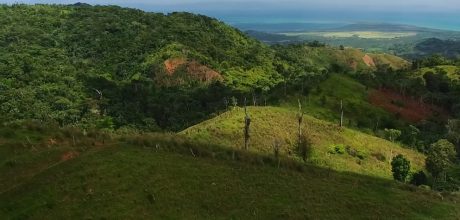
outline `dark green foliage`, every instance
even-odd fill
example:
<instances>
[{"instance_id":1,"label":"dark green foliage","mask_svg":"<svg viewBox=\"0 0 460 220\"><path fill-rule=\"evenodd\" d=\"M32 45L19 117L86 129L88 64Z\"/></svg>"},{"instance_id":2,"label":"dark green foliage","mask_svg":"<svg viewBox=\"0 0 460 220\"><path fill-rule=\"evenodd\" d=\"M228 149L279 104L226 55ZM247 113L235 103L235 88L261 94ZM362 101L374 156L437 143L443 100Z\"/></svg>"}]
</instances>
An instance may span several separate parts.
<instances>
[{"instance_id":1,"label":"dark green foliage","mask_svg":"<svg viewBox=\"0 0 460 220\"><path fill-rule=\"evenodd\" d=\"M417 144L417 140L419 139L420 130L416 127L412 125L409 125L409 126L402 130L402 133L400 138L403 143L406 144L411 147L415 148Z\"/></svg>"},{"instance_id":2,"label":"dark green foliage","mask_svg":"<svg viewBox=\"0 0 460 220\"><path fill-rule=\"evenodd\" d=\"M156 130L160 127L175 130L181 129L207 117L212 113L224 108L222 101L232 91L249 92L255 89L268 90L280 81L280 77L272 65L275 54L270 48L232 28L212 18L186 13L174 13L166 15L112 6L78 6L15 5L0 7L0 110L0 115L8 120L35 119L46 121L56 121L61 125L76 124L88 127L106 127L110 129L128 125L139 129ZM164 73L163 62L168 58L183 57L190 61L195 61L228 77L224 83L202 83L180 74L171 78L184 78L186 82L169 87L159 84L158 77Z\"/></svg>"},{"instance_id":3,"label":"dark green foliage","mask_svg":"<svg viewBox=\"0 0 460 220\"><path fill-rule=\"evenodd\" d=\"M300 139L297 144L297 152L299 156L299 158L300 156L305 163L310 155L311 156L313 149L312 143L310 139L307 134L302 134L300 137Z\"/></svg>"},{"instance_id":4,"label":"dark green foliage","mask_svg":"<svg viewBox=\"0 0 460 220\"><path fill-rule=\"evenodd\" d=\"M423 185L427 185L428 179L424 171L420 171L415 173L414 173L411 178L410 183L417 186Z\"/></svg>"},{"instance_id":5,"label":"dark green foliage","mask_svg":"<svg viewBox=\"0 0 460 220\"><path fill-rule=\"evenodd\" d=\"M453 165L455 158L455 152L454 145L445 139L442 139L437 142L431 145L427 156L426 163L426 167L428 171L432 174L436 181L441 181L438 179L443 179L446 173Z\"/></svg>"},{"instance_id":6,"label":"dark green foliage","mask_svg":"<svg viewBox=\"0 0 460 220\"><path fill-rule=\"evenodd\" d=\"M415 49L423 54L436 54L431 57L425 58L424 61L429 65L438 65L445 64L446 60L443 56L451 58L457 58L460 54L460 42L453 40L443 40L435 38L431 38L423 41L419 43L415 46Z\"/></svg>"},{"instance_id":7,"label":"dark green foliage","mask_svg":"<svg viewBox=\"0 0 460 220\"><path fill-rule=\"evenodd\" d=\"M393 142L394 142L401 136L402 132L400 130L394 129L384 129L385 134L385 138Z\"/></svg>"},{"instance_id":8,"label":"dark green foliage","mask_svg":"<svg viewBox=\"0 0 460 220\"><path fill-rule=\"evenodd\" d=\"M410 170L410 161L409 161L402 155L400 154L398 155L392 159L391 166L392 164L392 171L394 179L401 182L405 182Z\"/></svg>"},{"instance_id":9,"label":"dark green foliage","mask_svg":"<svg viewBox=\"0 0 460 220\"><path fill-rule=\"evenodd\" d=\"M344 154L345 152L345 147L342 145L335 145L329 152L329 153L336 154Z\"/></svg>"}]
</instances>

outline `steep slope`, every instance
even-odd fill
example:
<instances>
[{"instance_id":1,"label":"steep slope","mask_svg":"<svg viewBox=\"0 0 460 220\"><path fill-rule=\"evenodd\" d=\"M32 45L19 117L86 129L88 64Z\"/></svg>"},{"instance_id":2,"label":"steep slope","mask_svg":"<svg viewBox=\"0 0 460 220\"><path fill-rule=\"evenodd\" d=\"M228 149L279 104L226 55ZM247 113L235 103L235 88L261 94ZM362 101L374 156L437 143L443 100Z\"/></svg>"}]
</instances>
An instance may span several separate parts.
<instances>
[{"instance_id":1,"label":"steep slope","mask_svg":"<svg viewBox=\"0 0 460 220\"><path fill-rule=\"evenodd\" d=\"M310 162L316 165L340 171L346 171L387 178L391 178L391 167L389 161L394 155L403 154L410 160L414 171L423 169L425 156L412 150L403 148L397 144L347 128L341 128L336 124L325 122L305 114L302 126L304 131L310 139L313 145L313 152L309 159ZM278 140L281 144L281 153L289 157L297 158L295 145L297 136L297 126L296 111L274 107L249 107L248 111L251 118L251 127L250 150L267 155L272 155L274 142ZM181 133L197 140L203 140L236 148L242 148L243 144L244 110L237 108L217 117L194 126L185 130Z\"/></svg>"},{"instance_id":2,"label":"steep slope","mask_svg":"<svg viewBox=\"0 0 460 220\"><path fill-rule=\"evenodd\" d=\"M221 108L220 103L227 90L239 90L246 91L253 88L270 88L278 82L280 77L272 65L274 54L270 48L217 20L204 16L187 13L172 13L167 15L111 6L90 6L83 4L71 6L49 5L16 5L0 5L0 101L2 105L0 109L1 119L7 121L25 119L34 119L56 121L63 125L70 124L80 124L86 126L98 126L91 123L98 120L112 122L112 127L128 126L143 129L150 126L174 129L182 128L202 119L217 109ZM163 76L168 75L164 62L176 58L185 58L191 63L168 77L187 82L165 86ZM213 98L200 96L215 85L210 85L208 78L216 79L220 91L222 78L224 79L231 78L231 84L224 80L225 88L220 96ZM170 108L171 103L181 103ZM191 110L197 114L190 114Z\"/></svg>"},{"instance_id":3,"label":"steep slope","mask_svg":"<svg viewBox=\"0 0 460 220\"><path fill-rule=\"evenodd\" d=\"M2 170L19 169L32 175L24 179L17 179L17 174L10 172L0 172L2 182L14 182L14 186L0 192L0 217L8 219L81 219L94 218L125 219L138 218L221 219L225 218L258 219L287 218L340 219L373 218L378 217L396 219L454 219L460 215L459 207L455 203L459 198L452 196L441 196L429 191L399 184L392 181L346 173L340 173L315 167L298 164L294 171L283 163L278 169L272 159L242 152L237 154L248 158L241 157L236 161L232 160L230 150L192 142L175 135L148 134L140 136L125 135L121 139L105 137L99 133L93 133L85 138L79 131L57 129L48 131L45 127L29 125L30 129L17 128L13 131L0 127L1 155L9 159L1 158ZM29 166L34 157L34 163L40 164L49 160L35 156L58 151L70 151L79 152L78 156L64 160L59 157L51 159L52 163L39 170ZM59 143L48 147L49 138L55 138ZM23 135L30 137L30 142L20 139Z\"/></svg>"}]
</instances>

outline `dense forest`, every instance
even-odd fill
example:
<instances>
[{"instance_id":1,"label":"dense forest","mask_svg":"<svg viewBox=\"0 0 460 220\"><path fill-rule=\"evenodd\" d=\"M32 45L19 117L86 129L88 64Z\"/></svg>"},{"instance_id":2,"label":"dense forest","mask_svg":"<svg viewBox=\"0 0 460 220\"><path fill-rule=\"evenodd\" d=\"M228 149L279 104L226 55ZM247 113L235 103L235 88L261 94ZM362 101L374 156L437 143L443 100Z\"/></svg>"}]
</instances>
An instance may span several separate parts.
<instances>
[{"instance_id":1,"label":"dense forest","mask_svg":"<svg viewBox=\"0 0 460 220\"><path fill-rule=\"evenodd\" d=\"M116 7L64 6L47 6L5 5L0 7L1 27L0 33L1 55L0 60L1 116L8 120L25 119L53 120L63 124L81 124L87 126L111 127L131 126L142 129L155 130L157 126L174 130L184 127L224 106L223 97L227 96L227 90L236 92L265 91L277 84L281 78L273 66L274 53L271 49L214 19L186 13L175 13L167 15L144 12L137 10ZM198 63L198 69L202 65L226 76L225 86L217 80L205 84L193 79L185 80L186 83L161 84L161 76L166 70L161 64L169 58L180 58ZM178 68L176 75L182 79L180 72L186 71ZM95 126L92 121L98 122Z\"/></svg>"}]
</instances>

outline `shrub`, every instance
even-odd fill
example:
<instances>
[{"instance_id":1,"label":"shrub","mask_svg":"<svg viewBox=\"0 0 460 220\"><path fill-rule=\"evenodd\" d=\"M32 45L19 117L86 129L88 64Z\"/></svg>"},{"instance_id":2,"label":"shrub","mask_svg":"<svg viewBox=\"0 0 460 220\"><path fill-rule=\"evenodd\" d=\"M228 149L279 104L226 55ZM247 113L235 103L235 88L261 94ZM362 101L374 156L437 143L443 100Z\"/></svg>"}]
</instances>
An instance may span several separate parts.
<instances>
[{"instance_id":1,"label":"shrub","mask_svg":"<svg viewBox=\"0 0 460 220\"><path fill-rule=\"evenodd\" d=\"M332 146L332 149L328 151L330 152L328 153L335 154L344 154L345 152L345 147L343 145L339 144L339 145Z\"/></svg>"},{"instance_id":2,"label":"shrub","mask_svg":"<svg viewBox=\"0 0 460 220\"><path fill-rule=\"evenodd\" d=\"M400 137L402 132L400 130L392 129L384 129L386 139L387 139L393 142Z\"/></svg>"},{"instance_id":3,"label":"shrub","mask_svg":"<svg viewBox=\"0 0 460 220\"><path fill-rule=\"evenodd\" d=\"M297 149L299 156L303 159L304 163L310 155L312 151L312 143L310 139L306 134L302 134L300 138L300 140L298 144Z\"/></svg>"},{"instance_id":4,"label":"shrub","mask_svg":"<svg viewBox=\"0 0 460 220\"><path fill-rule=\"evenodd\" d=\"M409 161L402 155L400 154L398 155L392 159L391 166L392 164L392 171L394 179L401 182L405 182L406 178L409 173L410 169L410 161Z\"/></svg>"},{"instance_id":5,"label":"shrub","mask_svg":"<svg viewBox=\"0 0 460 220\"><path fill-rule=\"evenodd\" d=\"M413 174L411 179L410 182L412 184L417 186L426 185L428 181L426 174L422 171L420 171L418 172Z\"/></svg>"},{"instance_id":6,"label":"shrub","mask_svg":"<svg viewBox=\"0 0 460 220\"><path fill-rule=\"evenodd\" d=\"M357 150L349 146L345 147L346 151L350 156L359 158L360 160L364 160L366 156L365 155L364 153Z\"/></svg>"}]
</instances>

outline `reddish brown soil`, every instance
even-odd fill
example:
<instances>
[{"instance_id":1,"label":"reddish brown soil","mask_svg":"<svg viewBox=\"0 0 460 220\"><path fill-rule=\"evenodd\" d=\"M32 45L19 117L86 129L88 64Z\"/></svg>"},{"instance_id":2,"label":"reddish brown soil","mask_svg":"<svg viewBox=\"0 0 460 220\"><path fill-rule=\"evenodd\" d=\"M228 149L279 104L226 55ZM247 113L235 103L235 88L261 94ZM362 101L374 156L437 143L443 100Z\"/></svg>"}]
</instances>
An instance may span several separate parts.
<instances>
[{"instance_id":1,"label":"reddish brown soil","mask_svg":"<svg viewBox=\"0 0 460 220\"><path fill-rule=\"evenodd\" d=\"M61 161L65 161L70 160L79 156L79 153L75 151L71 151L64 153L61 157Z\"/></svg>"},{"instance_id":2,"label":"reddish brown soil","mask_svg":"<svg viewBox=\"0 0 460 220\"><path fill-rule=\"evenodd\" d=\"M373 90L369 95L369 99L370 103L374 105L382 108L389 112L400 115L401 118L410 122L418 122L428 118L436 114L441 115L439 116L444 117L448 114L444 110L436 106L424 103L411 97L404 96L394 91L387 89ZM398 107L397 102L404 104Z\"/></svg>"},{"instance_id":3,"label":"reddish brown soil","mask_svg":"<svg viewBox=\"0 0 460 220\"><path fill-rule=\"evenodd\" d=\"M220 73L210 68L195 61L188 61L184 58L171 58L173 59L169 59L164 62L166 73L170 76L172 76L176 71L179 67L185 67L188 74L189 75L193 78L203 82L217 81L221 81L224 79L223 78Z\"/></svg>"},{"instance_id":4,"label":"reddish brown soil","mask_svg":"<svg viewBox=\"0 0 460 220\"><path fill-rule=\"evenodd\" d=\"M187 63L187 60L184 58L171 58L173 59L169 59L165 61L164 62L165 68L168 75L172 75L177 69L179 67Z\"/></svg>"},{"instance_id":5,"label":"reddish brown soil","mask_svg":"<svg viewBox=\"0 0 460 220\"><path fill-rule=\"evenodd\" d=\"M374 67L376 66L374 61L373 58L366 54L363 58L362 58L365 64L370 67Z\"/></svg>"},{"instance_id":6,"label":"reddish brown soil","mask_svg":"<svg viewBox=\"0 0 460 220\"><path fill-rule=\"evenodd\" d=\"M212 69L211 69L206 66L202 65L197 62L193 61L188 64L187 68L187 72L195 78L205 82L217 80L223 80L222 76L217 72Z\"/></svg>"}]
</instances>

